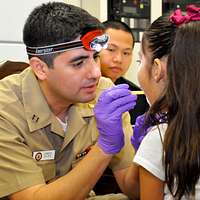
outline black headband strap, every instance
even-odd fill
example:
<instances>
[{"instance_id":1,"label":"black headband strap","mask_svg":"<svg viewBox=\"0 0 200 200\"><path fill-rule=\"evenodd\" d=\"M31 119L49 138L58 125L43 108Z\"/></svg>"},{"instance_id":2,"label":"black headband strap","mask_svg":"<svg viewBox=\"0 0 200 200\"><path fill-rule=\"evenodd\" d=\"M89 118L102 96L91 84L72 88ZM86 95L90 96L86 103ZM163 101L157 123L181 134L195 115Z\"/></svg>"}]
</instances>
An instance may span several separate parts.
<instances>
[{"instance_id":1,"label":"black headband strap","mask_svg":"<svg viewBox=\"0 0 200 200\"><path fill-rule=\"evenodd\" d=\"M63 43L52 45L51 45L40 47L29 47L27 46L26 48L28 55L43 55L55 53L62 52L68 50L70 50L78 48L82 48L83 46L82 42L80 41L82 40L80 40L76 41Z\"/></svg>"}]
</instances>

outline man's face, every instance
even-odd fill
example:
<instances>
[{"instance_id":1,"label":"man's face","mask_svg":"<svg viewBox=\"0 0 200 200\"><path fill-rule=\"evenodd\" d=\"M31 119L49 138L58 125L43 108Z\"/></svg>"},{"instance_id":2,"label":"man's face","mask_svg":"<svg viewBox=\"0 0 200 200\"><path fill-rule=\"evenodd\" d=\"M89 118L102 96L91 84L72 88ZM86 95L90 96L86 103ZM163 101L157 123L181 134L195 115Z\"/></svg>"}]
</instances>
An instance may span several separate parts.
<instances>
[{"instance_id":1,"label":"man's face","mask_svg":"<svg viewBox=\"0 0 200 200\"><path fill-rule=\"evenodd\" d=\"M65 104L68 104L80 102L87 102L93 100L95 97L95 93L98 82L101 75L99 64L98 57L96 59L96 53L93 51L88 51L82 48L71 50L60 54L54 59L53 68L47 68L47 75L45 81L45 87L48 92L48 96L55 101Z\"/></svg>"},{"instance_id":2,"label":"man's face","mask_svg":"<svg viewBox=\"0 0 200 200\"><path fill-rule=\"evenodd\" d=\"M110 37L109 41L108 42L108 48L101 51L100 54L101 72L103 76L111 78L114 83L119 77L120 77L125 74L129 67L131 63L132 59L132 52L133 42L134 42L131 34L126 32L122 30L119 30L110 28L106 30L106 32Z\"/></svg>"}]
</instances>

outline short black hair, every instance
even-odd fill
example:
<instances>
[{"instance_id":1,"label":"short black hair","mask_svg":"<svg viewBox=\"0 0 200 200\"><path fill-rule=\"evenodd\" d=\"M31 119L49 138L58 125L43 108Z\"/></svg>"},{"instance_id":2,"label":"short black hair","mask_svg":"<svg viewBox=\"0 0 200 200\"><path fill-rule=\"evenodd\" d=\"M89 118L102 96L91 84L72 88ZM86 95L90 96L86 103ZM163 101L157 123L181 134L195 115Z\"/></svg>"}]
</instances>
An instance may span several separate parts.
<instances>
[{"instance_id":1,"label":"short black hair","mask_svg":"<svg viewBox=\"0 0 200 200\"><path fill-rule=\"evenodd\" d=\"M105 30L109 29L110 28L118 30L120 30L124 31L128 33L132 36L133 42L133 46L134 48L135 39L134 35L130 27L125 23L121 21L117 20L106 20L108 21L104 21L103 23Z\"/></svg>"},{"instance_id":2,"label":"short black hair","mask_svg":"<svg viewBox=\"0 0 200 200\"><path fill-rule=\"evenodd\" d=\"M26 21L24 26L23 33L23 40L26 46L35 47L50 45L55 44L62 43L74 40L79 36L84 28L88 26L94 26L94 25L98 28L103 28L103 26L98 19L92 16L86 11L78 7L68 4L60 2L50 2L41 5L37 7L31 12ZM48 54L50 55L37 56L44 61L49 65L52 65L53 60L57 54ZM31 58L31 56L28 57Z\"/></svg>"}]
</instances>

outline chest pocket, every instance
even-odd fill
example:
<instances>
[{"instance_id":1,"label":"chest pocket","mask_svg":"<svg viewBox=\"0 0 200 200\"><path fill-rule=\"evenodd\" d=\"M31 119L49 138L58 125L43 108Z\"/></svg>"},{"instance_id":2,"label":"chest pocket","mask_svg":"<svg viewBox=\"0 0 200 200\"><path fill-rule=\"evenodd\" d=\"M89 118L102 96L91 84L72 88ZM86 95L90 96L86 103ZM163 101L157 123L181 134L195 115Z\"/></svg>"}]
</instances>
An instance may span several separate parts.
<instances>
[{"instance_id":1,"label":"chest pocket","mask_svg":"<svg viewBox=\"0 0 200 200\"><path fill-rule=\"evenodd\" d=\"M42 161L37 161L37 165L40 167L41 167L44 177L46 182L50 181L55 178L56 178L56 168L55 161L53 160L48 161L40 160Z\"/></svg>"}]
</instances>

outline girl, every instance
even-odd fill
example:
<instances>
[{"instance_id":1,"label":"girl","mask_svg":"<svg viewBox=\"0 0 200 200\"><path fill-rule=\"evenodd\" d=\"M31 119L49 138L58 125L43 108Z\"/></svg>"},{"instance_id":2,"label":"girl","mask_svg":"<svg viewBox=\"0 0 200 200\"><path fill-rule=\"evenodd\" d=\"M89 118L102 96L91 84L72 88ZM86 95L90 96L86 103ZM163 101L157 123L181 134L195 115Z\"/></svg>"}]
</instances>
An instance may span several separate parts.
<instances>
[{"instance_id":1,"label":"girl","mask_svg":"<svg viewBox=\"0 0 200 200\"><path fill-rule=\"evenodd\" d=\"M138 73L138 80L148 99L151 105L147 118L156 123L144 138L135 156L134 161L139 167L140 195L140 200L182 199L200 199L200 185L199 181L200 171L200 102L199 98L200 94L200 8L191 5L187 7L187 12L184 17L179 8L171 15L170 20L165 17L158 18L143 35L142 44L140 55L141 60L140 69ZM158 115L164 116L166 123L160 124Z\"/></svg>"}]
</instances>

